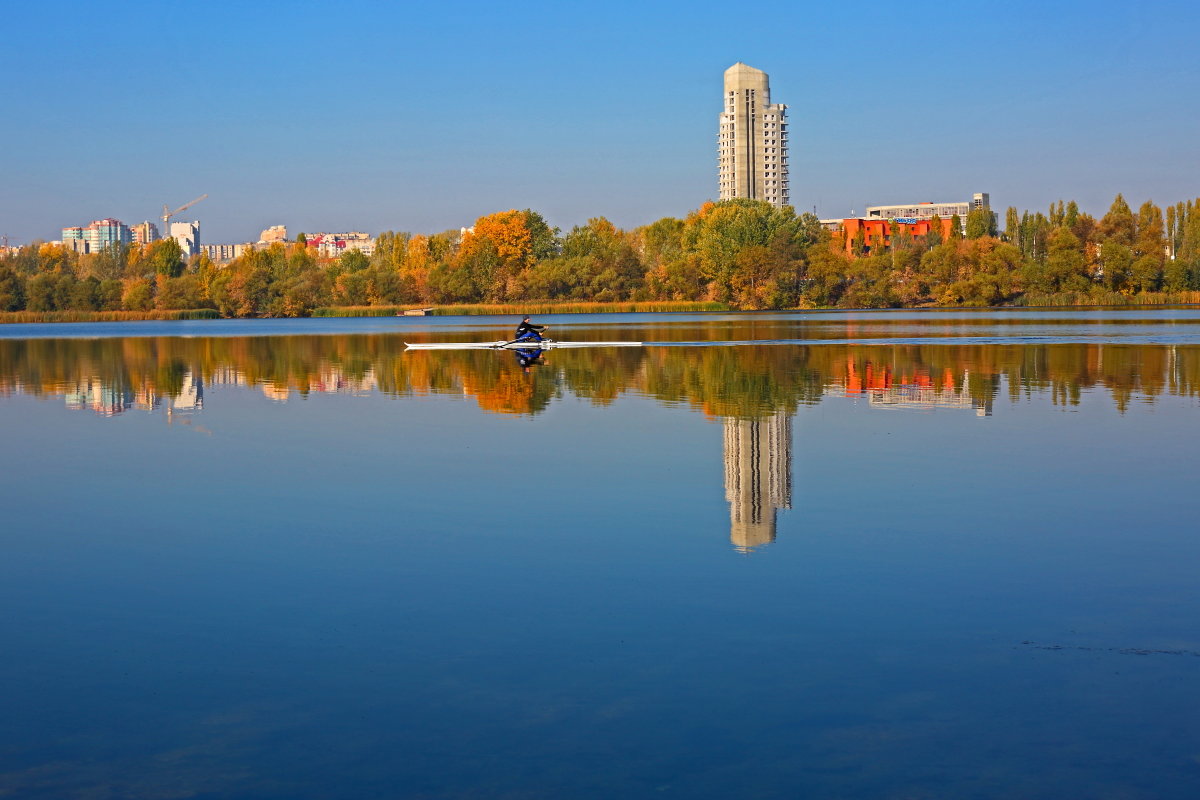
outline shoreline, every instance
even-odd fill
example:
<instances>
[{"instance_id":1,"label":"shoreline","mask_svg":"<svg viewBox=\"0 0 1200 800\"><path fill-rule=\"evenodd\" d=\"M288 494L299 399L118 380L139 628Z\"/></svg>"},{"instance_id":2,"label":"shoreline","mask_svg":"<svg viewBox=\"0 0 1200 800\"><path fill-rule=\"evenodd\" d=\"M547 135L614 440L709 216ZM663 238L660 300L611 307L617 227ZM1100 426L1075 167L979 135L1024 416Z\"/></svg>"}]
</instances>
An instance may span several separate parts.
<instances>
[{"instance_id":1,"label":"shoreline","mask_svg":"<svg viewBox=\"0 0 1200 800\"><path fill-rule=\"evenodd\" d=\"M425 314L405 314L412 306L341 306L315 308L309 318L372 318L440 316L484 316L632 313L721 313L864 311L969 311L974 312L1052 309L1072 310L1103 309L1113 310L1200 306L1200 301L1188 302L1171 293L1157 293L1153 295L1135 295L1122 302L1102 302L1114 298L1095 298L1096 302L1080 302L1086 298L1074 296L1029 298L1037 303L1018 303L996 306L948 306L928 305L887 308L857 308L823 307L777 309L738 309L724 303L699 301L591 302L562 303L533 301L528 303L443 305L425 307ZM61 324L107 322L285 319L289 317L223 317L214 309L189 309L185 310L118 311L22 311L0 312L0 324Z\"/></svg>"}]
</instances>

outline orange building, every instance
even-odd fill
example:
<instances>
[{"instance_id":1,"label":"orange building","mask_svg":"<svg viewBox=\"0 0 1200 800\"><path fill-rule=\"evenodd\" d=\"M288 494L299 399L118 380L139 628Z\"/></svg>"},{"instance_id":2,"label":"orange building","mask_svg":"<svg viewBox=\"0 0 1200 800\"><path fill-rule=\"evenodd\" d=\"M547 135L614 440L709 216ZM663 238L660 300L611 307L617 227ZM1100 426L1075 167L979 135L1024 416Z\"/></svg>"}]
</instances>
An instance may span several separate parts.
<instances>
[{"instance_id":1,"label":"orange building","mask_svg":"<svg viewBox=\"0 0 1200 800\"><path fill-rule=\"evenodd\" d=\"M837 246L843 249L847 255L854 256L855 241L860 231L863 235L863 254L868 255L874 252L891 249L893 235L902 234L911 239L916 239L926 236L931 230L932 220L899 221L895 220L864 218L843 219L833 234L833 239ZM939 219L943 242L951 237L953 218Z\"/></svg>"}]
</instances>

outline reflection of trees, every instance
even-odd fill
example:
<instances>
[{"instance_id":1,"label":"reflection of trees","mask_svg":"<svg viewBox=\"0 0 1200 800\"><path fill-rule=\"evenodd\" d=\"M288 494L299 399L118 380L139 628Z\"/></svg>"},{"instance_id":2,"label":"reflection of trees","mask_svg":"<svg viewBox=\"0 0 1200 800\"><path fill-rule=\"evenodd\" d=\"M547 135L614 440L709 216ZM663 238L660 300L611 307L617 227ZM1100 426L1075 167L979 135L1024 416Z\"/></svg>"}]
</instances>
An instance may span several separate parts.
<instances>
[{"instance_id":1,"label":"reflection of trees","mask_svg":"<svg viewBox=\"0 0 1200 800\"><path fill-rule=\"evenodd\" d=\"M584 349L552 351L549 364L523 372L510 353L489 351L404 351L403 341L390 334L236 338L167 338L0 340L0 392L61 396L97 382L121 394L175 398L188 391L193 379L210 386L231 383L263 388L279 396L338 390L375 391L398 396L449 394L474 398L482 408L494 412L537 414L565 392L603 405L628 392L700 410L711 416L757 419L794 412L798 405L815 403L828 393L856 395L872 392L892 403L915 397L917 402L989 409L1006 385L1010 400L1047 395L1055 404L1076 405L1084 392L1104 388L1121 411L1134 399L1168 395L1200 396L1200 347L1086 344L970 345L908 344L904 345L816 344L766 346ZM691 340L747 332L716 323L687 331Z\"/></svg>"}]
</instances>

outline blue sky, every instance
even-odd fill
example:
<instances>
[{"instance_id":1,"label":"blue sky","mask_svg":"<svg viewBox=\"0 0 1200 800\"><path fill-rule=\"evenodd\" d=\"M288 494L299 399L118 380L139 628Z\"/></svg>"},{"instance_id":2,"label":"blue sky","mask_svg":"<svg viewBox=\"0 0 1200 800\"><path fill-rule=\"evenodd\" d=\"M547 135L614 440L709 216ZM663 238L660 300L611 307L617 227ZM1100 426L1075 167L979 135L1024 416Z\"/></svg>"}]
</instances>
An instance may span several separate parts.
<instances>
[{"instance_id":1,"label":"blue sky","mask_svg":"<svg viewBox=\"0 0 1200 800\"><path fill-rule=\"evenodd\" d=\"M501 209L532 207L564 230L601 214L626 227L684 214L715 195L715 129L724 69L739 59L770 73L773 100L790 105L792 199L797 208L835 217L872 204L968 198L973 191L990 191L994 205L1041 209L1058 198L1077 199L1085 210L1102 213L1118 190L1132 200L1165 203L1200 195L1200 9L1190 3L1067 2L904 5L773 2L747 3L736 21L720 3L237 3L214 0L202 4L25 2L6 10L0 61L0 231L18 242L58 238L61 227L107 216L139 222L206 192L211 196L185 215L200 219L204 242L246 241L272 223L298 230L441 231Z\"/></svg>"}]
</instances>

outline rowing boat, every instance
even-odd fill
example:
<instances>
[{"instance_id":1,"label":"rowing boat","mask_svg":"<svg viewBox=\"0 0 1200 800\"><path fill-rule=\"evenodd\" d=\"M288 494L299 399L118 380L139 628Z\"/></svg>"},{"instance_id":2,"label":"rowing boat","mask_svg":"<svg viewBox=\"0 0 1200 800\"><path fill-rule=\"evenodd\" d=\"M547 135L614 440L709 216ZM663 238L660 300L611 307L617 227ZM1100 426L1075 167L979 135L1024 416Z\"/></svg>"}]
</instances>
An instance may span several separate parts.
<instances>
[{"instance_id":1,"label":"rowing boat","mask_svg":"<svg viewBox=\"0 0 1200 800\"><path fill-rule=\"evenodd\" d=\"M405 343L407 349L435 350L484 349L537 349L613 347L638 347L643 346L643 342L619 341L593 341L563 342L551 340L514 342L502 341L482 343L469 342L449 343Z\"/></svg>"}]
</instances>

